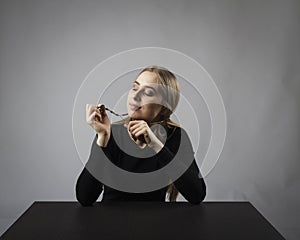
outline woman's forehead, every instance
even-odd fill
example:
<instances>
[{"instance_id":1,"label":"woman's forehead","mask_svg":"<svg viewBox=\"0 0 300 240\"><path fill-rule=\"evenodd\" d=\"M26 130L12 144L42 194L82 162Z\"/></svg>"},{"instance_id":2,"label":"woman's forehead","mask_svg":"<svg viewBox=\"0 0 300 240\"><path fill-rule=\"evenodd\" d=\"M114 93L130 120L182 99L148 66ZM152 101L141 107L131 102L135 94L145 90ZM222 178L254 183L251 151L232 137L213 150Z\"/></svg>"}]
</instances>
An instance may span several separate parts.
<instances>
[{"instance_id":1,"label":"woman's forehead","mask_svg":"<svg viewBox=\"0 0 300 240\"><path fill-rule=\"evenodd\" d=\"M136 82L142 85L147 84L145 85L150 84L157 84L159 83L158 78L156 74L156 73L151 72L147 71L146 71L142 73L141 73L136 80Z\"/></svg>"}]
</instances>

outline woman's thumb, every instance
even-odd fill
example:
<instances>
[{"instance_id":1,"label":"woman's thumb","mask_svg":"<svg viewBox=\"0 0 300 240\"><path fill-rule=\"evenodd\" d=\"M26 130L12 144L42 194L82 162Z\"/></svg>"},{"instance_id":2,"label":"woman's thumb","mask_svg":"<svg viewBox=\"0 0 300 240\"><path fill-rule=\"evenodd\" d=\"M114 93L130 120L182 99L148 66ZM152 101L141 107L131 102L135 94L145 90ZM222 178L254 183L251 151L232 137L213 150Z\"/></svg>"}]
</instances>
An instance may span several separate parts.
<instances>
[{"instance_id":1,"label":"woman's thumb","mask_svg":"<svg viewBox=\"0 0 300 240\"><path fill-rule=\"evenodd\" d=\"M97 107L101 114L106 115L106 112L105 105L103 104L100 105L99 103Z\"/></svg>"}]
</instances>

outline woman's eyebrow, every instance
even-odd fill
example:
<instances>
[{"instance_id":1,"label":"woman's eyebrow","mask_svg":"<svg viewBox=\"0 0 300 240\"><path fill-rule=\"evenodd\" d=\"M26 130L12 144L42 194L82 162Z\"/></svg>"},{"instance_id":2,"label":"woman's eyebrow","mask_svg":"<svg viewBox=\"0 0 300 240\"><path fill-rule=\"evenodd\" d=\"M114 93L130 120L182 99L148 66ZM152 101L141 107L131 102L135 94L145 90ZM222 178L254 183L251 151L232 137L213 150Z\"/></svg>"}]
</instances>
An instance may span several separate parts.
<instances>
[{"instance_id":1,"label":"woman's eyebrow","mask_svg":"<svg viewBox=\"0 0 300 240\"><path fill-rule=\"evenodd\" d=\"M156 89L150 86L144 85L146 88L150 88L154 90L155 92L156 90ZM138 85L140 85L140 83L136 81L133 82L136 83Z\"/></svg>"}]
</instances>

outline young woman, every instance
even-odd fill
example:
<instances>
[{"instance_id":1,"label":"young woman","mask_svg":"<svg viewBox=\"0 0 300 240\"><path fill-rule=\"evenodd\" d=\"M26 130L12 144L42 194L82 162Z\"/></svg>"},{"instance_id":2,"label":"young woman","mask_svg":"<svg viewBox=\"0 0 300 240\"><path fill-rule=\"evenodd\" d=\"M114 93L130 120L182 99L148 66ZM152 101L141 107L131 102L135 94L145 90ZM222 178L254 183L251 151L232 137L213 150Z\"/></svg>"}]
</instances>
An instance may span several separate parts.
<instances>
[{"instance_id":1,"label":"young woman","mask_svg":"<svg viewBox=\"0 0 300 240\"><path fill-rule=\"evenodd\" d=\"M142 70L134 82L132 88L129 92L127 102L128 117L120 121L111 124L103 104L96 105L86 104L86 121L94 129L96 133L88 163L94 161L99 161L104 152L115 165L125 170L133 172L148 172L157 170L169 163L177 152L182 134L181 127L170 120L170 116L176 107L179 101L180 93L177 79L174 74L164 68L156 66L151 66ZM92 205L96 200L104 189L102 201L109 201L113 200L122 201L160 201L164 202L167 194L169 201L176 201L179 191L189 203L197 204L202 202L206 195L206 186L198 167L194 158L194 153L190 141L187 141L189 151L185 157L188 156L193 158L192 163L182 175L174 181L170 178L170 184L163 188L155 191L142 193L134 193L124 192L108 187L95 178L85 166L76 183L76 196L78 201L84 206ZM146 158L139 158L133 154L129 154L118 144L121 142L116 140L117 136L123 135L120 140L131 143L136 147L135 152L145 152L149 149L154 151L154 155ZM150 126L159 126L164 128L153 128Z\"/></svg>"}]
</instances>

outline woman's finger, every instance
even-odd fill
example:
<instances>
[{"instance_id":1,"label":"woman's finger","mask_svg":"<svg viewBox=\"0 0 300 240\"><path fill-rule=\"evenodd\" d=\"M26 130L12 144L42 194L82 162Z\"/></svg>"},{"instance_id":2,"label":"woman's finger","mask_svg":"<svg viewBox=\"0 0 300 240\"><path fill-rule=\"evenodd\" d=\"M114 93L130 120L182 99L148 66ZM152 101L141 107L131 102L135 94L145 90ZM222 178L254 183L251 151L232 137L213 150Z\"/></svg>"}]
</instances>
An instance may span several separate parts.
<instances>
[{"instance_id":1,"label":"woman's finger","mask_svg":"<svg viewBox=\"0 0 300 240\"><path fill-rule=\"evenodd\" d=\"M130 130L130 131L132 135L136 135L136 133L144 129L145 128L142 124L142 126L139 126L133 130Z\"/></svg>"},{"instance_id":2,"label":"woman's finger","mask_svg":"<svg viewBox=\"0 0 300 240\"><path fill-rule=\"evenodd\" d=\"M88 118L92 113L96 111L97 112L101 114L103 114L101 115L104 116L106 115L105 109L105 106L102 104L95 105L91 104L86 104L86 118ZM102 113L100 113L99 109L97 108L100 107L101 107L102 111L103 109Z\"/></svg>"},{"instance_id":3,"label":"woman's finger","mask_svg":"<svg viewBox=\"0 0 300 240\"><path fill-rule=\"evenodd\" d=\"M86 118L88 119L91 115L93 112L97 111L96 106L91 104L87 104L86 107Z\"/></svg>"},{"instance_id":4,"label":"woman's finger","mask_svg":"<svg viewBox=\"0 0 300 240\"><path fill-rule=\"evenodd\" d=\"M96 111L94 111L88 118L88 122L98 121L96 120L101 121L102 121L102 117L101 117L100 113L99 113Z\"/></svg>"},{"instance_id":5,"label":"woman's finger","mask_svg":"<svg viewBox=\"0 0 300 240\"><path fill-rule=\"evenodd\" d=\"M135 134L136 138L140 139L141 136L143 136L147 144L148 144L152 141L151 140L147 131L147 129L143 129L139 131Z\"/></svg>"},{"instance_id":6,"label":"woman's finger","mask_svg":"<svg viewBox=\"0 0 300 240\"><path fill-rule=\"evenodd\" d=\"M90 104L86 104L86 120L88 121L90 114L91 114L90 109Z\"/></svg>"},{"instance_id":7,"label":"woman's finger","mask_svg":"<svg viewBox=\"0 0 300 240\"><path fill-rule=\"evenodd\" d=\"M96 109L94 113L95 113L95 118L97 116L99 119L101 123L103 119L102 116L97 109Z\"/></svg>"},{"instance_id":8,"label":"woman's finger","mask_svg":"<svg viewBox=\"0 0 300 240\"><path fill-rule=\"evenodd\" d=\"M138 139L136 140L136 144L142 147L144 144L145 146L145 142Z\"/></svg>"},{"instance_id":9,"label":"woman's finger","mask_svg":"<svg viewBox=\"0 0 300 240\"><path fill-rule=\"evenodd\" d=\"M141 125L140 123L135 123L137 124L132 124L129 126L128 127L129 131L132 132L136 129L142 126Z\"/></svg>"},{"instance_id":10,"label":"woman's finger","mask_svg":"<svg viewBox=\"0 0 300 240\"><path fill-rule=\"evenodd\" d=\"M147 126L147 123L145 121L141 120L133 120L135 121L130 121L128 124L128 128L131 132L132 131L142 125L143 126Z\"/></svg>"},{"instance_id":11,"label":"woman's finger","mask_svg":"<svg viewBox=\"0 0 300 240\"><path fill-rule=\"evenodd\" d=\"M131 132L135 129L141 126L141 124L139 123L134 123L132 124L128 124L128 130L132 131Z\"/></svg>"},{"instance_id":12,"label":"woman's finger","mask_svg":"<svg viewBox=\"0 0 300 240\"><path fill-rule=\"evenodd\" d=\"M127 124L126 125L127 129L129 130L134 123L132 122L134 121L131 121Z\"/></svg>"},{"instance_id":13,"label":"woman's finger","mask_svg":"<svg viewBox=\"0 0 300 240\"><path fill-rule=\"evenodd\" d=\"M97 107L98 112L99 111L102 116L107 116L105 106L104 104L98 104ZM100 110L101 108L101 112Z\"/></svg>"},{"instance_id":14,"label":"woman's finger","mask_svg":"<svg viewBox=\"0 0 300 240\"><path fill-rule=\"evenodd\" d=\"M135 134L136 139L137 138L139 138L141 136L148 136L149 135L146 129L143 129L139 131Z\"/></svg>"},{"instance_id":15,"label":"woman's finger","mask_svg":"<svg viewBox=\"0 0 300 240\"><path fill-rule=\"evenodd\" d=\"M142 122L145 122L142 120L133 120L129 122L128 125L129 128L133 126Z\"/></svg>"},{"instance_id":16,"label":"woman's finger","mask_svg":"<svg viewBox=\"0 0 300 240\"><path fill-rule=\"evenodd\" d=\"M86 104L86 112L88 115L92 115L91 114L94 110L96 107L95 105L91 104Z\"/></svg>"}]
</instances>

